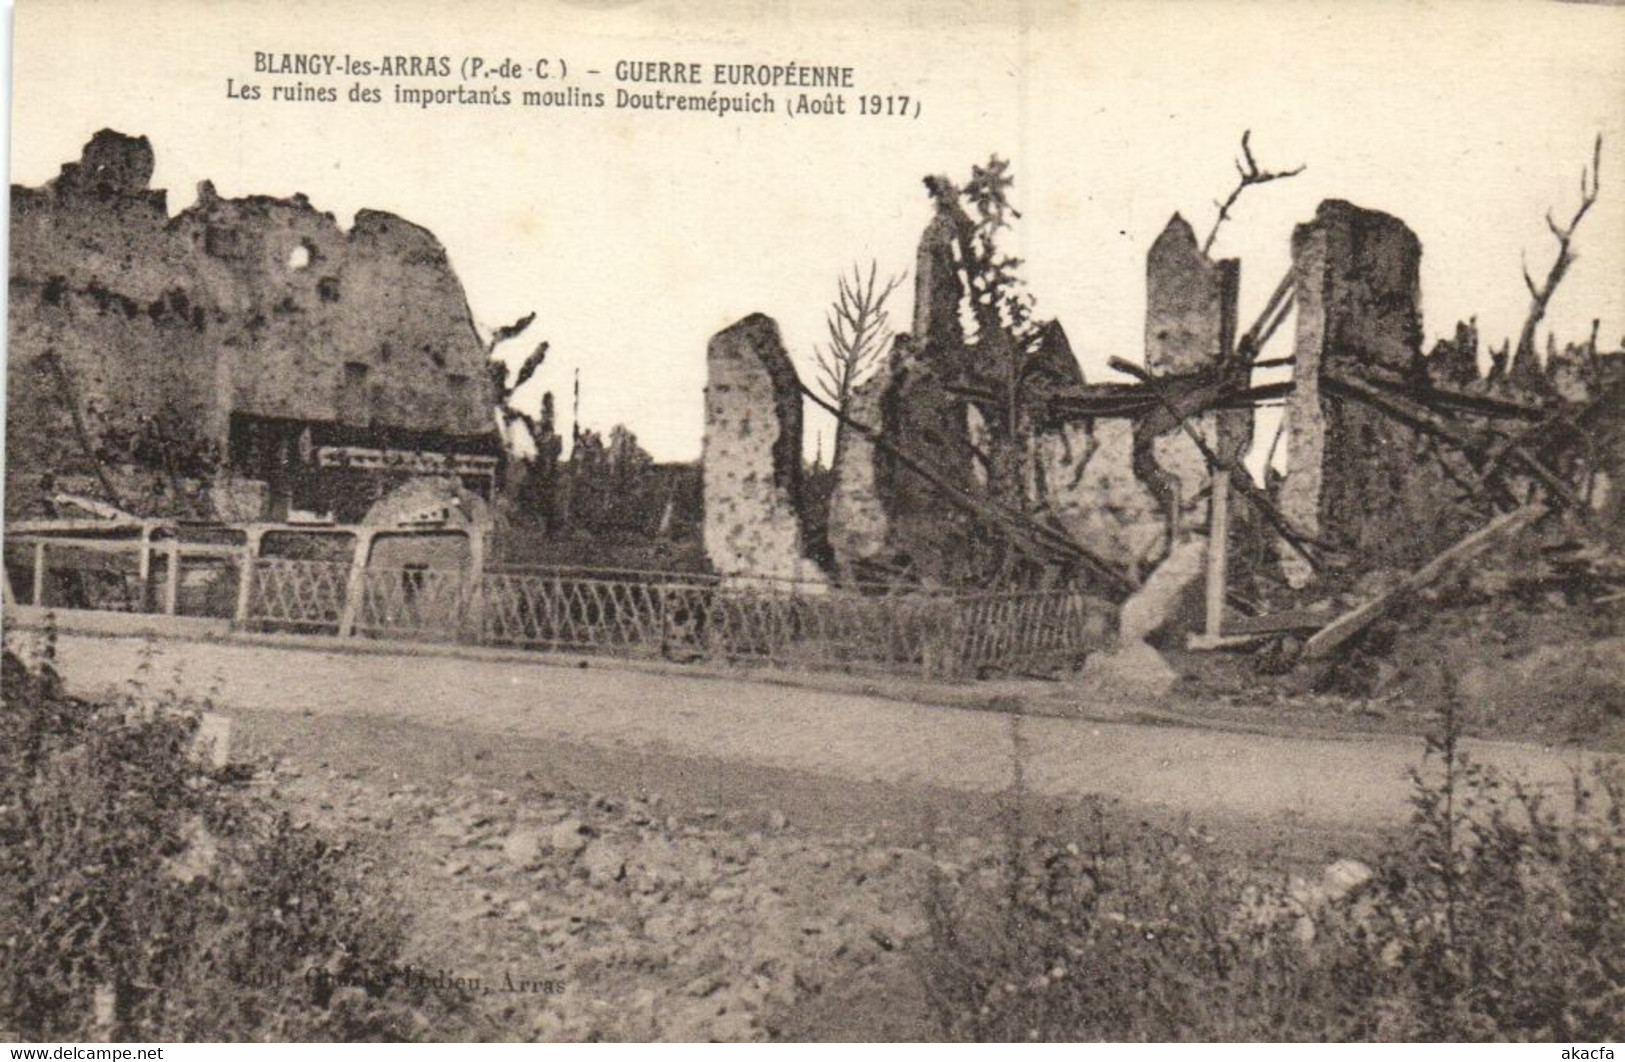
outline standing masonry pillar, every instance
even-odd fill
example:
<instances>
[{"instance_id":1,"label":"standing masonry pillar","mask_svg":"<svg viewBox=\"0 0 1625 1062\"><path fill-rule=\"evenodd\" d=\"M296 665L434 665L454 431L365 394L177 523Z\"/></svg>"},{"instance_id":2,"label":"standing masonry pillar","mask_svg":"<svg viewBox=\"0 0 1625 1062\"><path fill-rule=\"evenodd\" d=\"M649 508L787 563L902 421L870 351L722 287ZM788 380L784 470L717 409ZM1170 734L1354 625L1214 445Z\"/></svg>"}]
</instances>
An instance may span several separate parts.
<instances>
[{"instance_id":1,"label":"standing masonry pillar","mask_svg":"<svg viewBox=\"0 0 1625 1062\"><path fill-rule=\"evenodd\" d=\"M1147 305L1145 331L1145 365L1155 377L1210 375L1217 377L1233 346L1239 263L1232 259L1213 261L1201 250L1190 224L1176 213L1152 246L1147 256ZM1208 508L1198 497L1210 481L1210 472L1204 455L1177 424L1158 416L1135 428L1135 474L1162 506L1169 525L1169 544L1209 525ZM1252 442L1251 412L1243 410L1224 413L1207 413L1191 418L1191 426L1226 460L1236 461Z\"/></svg>"},{"instance_id":2,"label":"standing masonry pillar","mask_svg":"<svg viewBox=\"0 0 1625 1062\"><path fill-rule=\"evenodd\" d=\"M1363 567L1412 564L1443 547L1453 533L1446 510L1450 495L1430 444L1415 432L1378 410L1331 396L1324 385L1329 374L1402 384L1424 379L1420 305L1420 241L1400 219L1337 200L1321 202L1314 220L1295 229L1292 242L1296 319L1294 389L1287 404L1288 465L1279 500L1283 515L1299 530L1358 559ZM1282 544L1282 565L1293 585L1305 585L1312 575L1306 563Z\"/></svg>"},{"instance_id":3,"label":"standing masonry pillar","mask_svg":"<svg viewBox=\"0 0 1625 1062\"><path fill-rule=\"evenodd\" d=\"M937 480L975 490L966 402L946 388L970 363L961 321L963 240L971 225L945 177L928 180L936 208L917 245L912 333L895 337L893 347L872 377L855 388L849 409L853 419L879 432L888 446L880 448L850 429L842 439L829 520L830 543L836 564L845 578L910 579L929 584L954 583L972 561L975 533L963 513L946 503L940 488L898 460L896 452L906 453L913 463L930 468Z\"/></svg>"},{"instance_id":4,"label":"standing masonry pillar","mask_svg":"<svg viewBox=\"0 0 1625 1062\"><path fill-rule=\"evenodd\" d=\"M1233 259L1214 261L1200 248L1193 229L1176 213L1148 254L1147 277L1146 361L1148 369L1157 375L1222 374L1234 353L1240 263ZM1191 449L1180 449L1185 459L1178 464L1183 504L1190 505L1190 492L1206 484L1209 492L1206 519L1206 633L1216 637L1221 630L1228 579L1231 532L1230 482L1227 473L1209 466L1204 455L1199 469L1190 461ZM1252 442L1253 422L1251 409L1206 412L1193 420L1192 426L1224 462L1237 465ZM1203 527L1200 506L1180 515L1178 531L1187 532ZM1165 451L1189 439L1160 438L1157 445ZM1159 464L1175 458L1159 454Z\"/></svg>"},{"instance_id":5,"label":"standing masonry pillar","mask_svg":"<svg viewBox=\"0 0 1625 1062\"><path fill-rule=\"evenodd\" d=\"M1221 359L1226 295L1226 275L1237 271L1235 260L1212 261L1201 249L1189 223L1176 212L1147 254L1147 307L1145 327L1145 359L1147 371L1157 376L1190 374L1215 367Z\"/></svg>"},{"instance_id":6,"label":"standing masonry pillar","mask_svg":"<svg viewBox=\"0 0 1625 1062\"><path fill-rule=\"evenodd\" d=\"M714 570L735 581L785 581L785 588L825 585L824 573L808 556L802 497L802 398L798 377L784 349L776 322L756 313L713 336L708 346L703 455L704 545Z\"/></svg>"},{"instance_id":7,"label":"standing masonry pillar","mask_svg":"<svg viewBox=\"0 0 1625 1062\"><path fill-rule=\"evenodd\" d=\"M839 429L843 433L834 468L835 482L831 495L828 531L832 551L843 579L856 582L861 576L861 564L883 557L889 540L889 519L881 484L880 456L872 437L843 425ZM908 337L899 336L875 373L852 390L847 413L854 421L876 431L885 430L884 399L893 382L894 369L907 354Z\"/></svg>"}]
</instances>

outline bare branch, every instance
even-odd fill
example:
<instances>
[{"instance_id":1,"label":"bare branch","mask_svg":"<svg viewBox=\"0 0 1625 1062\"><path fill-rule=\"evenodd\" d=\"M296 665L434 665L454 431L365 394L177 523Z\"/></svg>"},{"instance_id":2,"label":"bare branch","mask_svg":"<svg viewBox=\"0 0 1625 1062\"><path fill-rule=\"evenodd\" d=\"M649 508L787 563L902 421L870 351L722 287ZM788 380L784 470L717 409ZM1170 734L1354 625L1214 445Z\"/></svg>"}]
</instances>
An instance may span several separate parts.
<instances>
[{"instance_id":1,"label":"bare branch","mask_svg":"<svg viewBox=\"0 0 1625 1062\"><path fill-rule=\"evenodd\" d=\"M854 390L878 365L890 342L891 332L885 302L903 281L906 273L880 280L877 262L872 259L866 275L860 264L853 262L849 272L838 273L836 295L826 310L827 345L814 345L817 389L838 409L847 410ZM837 432L836 455L841 449L841 434Z\"/></svg>"},{"instance_id":2,"label":"bare branch","mask_svg":"<svg viewBox=\"0 0 1625 1062\"><path fill-rule=\"evenodd\" d=\"M486 352L488 357L492 354L497 346L518 336L532 324L536 317L536 312L532 311L511 324L494 330L486 346Z\"/></svg>"},{"instance_id":3,"label":"bare branch","mask_svg":"<svg viewBox=\"0 0 1625 1062\"><path fill-rule=\"evenodd\" d=\"M1538 328L1558 287L1577 258L1572 246L1573 236L1579 225L1597 199L1600 191L1600 168L1602 137L1599 132L1594 141L1593 155L1590 165L1582 168L1580 179L1580 203L1567 225L1560 225L1548 209L1545 220L1558 245L1558 251L1543 283L1536 284L1525 263L1523 269L1524 282L1531 295L1530 307L1518 339L1517 353L1526 357L1533 356Z\"/></svg>"},{"instance_id":4,"label":"bare branch","mask_svg":"<svg viewBox=\"0 0 1625 1062\"><path fill-rule=\"evenodd\" d=\"M511 386L505 389L510 396L532 378L542 365L549 351L550 345L548 341L542 341L532 352L521 365Z\"/></svg>"},{"instance_id":5,"label":"bare branch","mask_svg":"<svg viewBox=\"0 0 1625 1062\"><path fill-rule=\"evenodd\" d=\"M1201 249L1204 255L1210 251L1222 225L1230 216L1230 211L1246 188L1296 176L1305 171L1306 165L1301 164L1294 169L1282 171L1271 171L1260 168L1251 150L1250 143L1250 130L1245 130L1240 141L1244 160L1236 160L1234 164L1239 178L1238 184L1223 202L1215 202L1219 213Z\"/></svg>"}]
</instances>

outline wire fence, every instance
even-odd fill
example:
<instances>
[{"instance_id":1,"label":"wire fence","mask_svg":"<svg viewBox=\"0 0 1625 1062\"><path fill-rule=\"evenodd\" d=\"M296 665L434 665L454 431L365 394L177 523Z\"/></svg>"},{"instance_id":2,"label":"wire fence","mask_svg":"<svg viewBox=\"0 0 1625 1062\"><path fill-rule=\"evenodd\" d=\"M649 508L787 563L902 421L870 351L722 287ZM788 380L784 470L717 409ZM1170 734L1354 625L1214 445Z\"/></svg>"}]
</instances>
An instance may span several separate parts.
<instances>
[{"instance_id":1,"label":"wire fence","mask_svg":"<svg viewBox=\"0 0 1625 1062\"><path fill-rule=\"evenodd\" d=\"M247 620L259 630L339 633L345 613L353 605L353 632L359 635L686 661L904 672L939 678L1042 671L1073 667L1108 638L1109 605L1072 590L965 593L784 589L756 582L746 587L700 576L647 572L597 572L575 569L488 572L475 579L454 570L366 569L352 590L350 566L331 562L262 558L255 561Z\"/></svg>"},{"instance_id":2,"label":"wire fence","mask_svg":"<svg viewBox=\"0 0 1625 1062\"><path fill-rule=\"evenodd\" d=\"M5 551L8 600L45 607L220 617L253 631L427 641L684 661L915 674L942 679L1066 670L1108 642L1113 606L1076 591L937 592L886 586L833 587L759 578L732 580L688 573L576 568L502 568L471 575L461 568L356 566L352 561L249 555L243 547L226 544L11 537Z\"/></svg>"}]
</instances>

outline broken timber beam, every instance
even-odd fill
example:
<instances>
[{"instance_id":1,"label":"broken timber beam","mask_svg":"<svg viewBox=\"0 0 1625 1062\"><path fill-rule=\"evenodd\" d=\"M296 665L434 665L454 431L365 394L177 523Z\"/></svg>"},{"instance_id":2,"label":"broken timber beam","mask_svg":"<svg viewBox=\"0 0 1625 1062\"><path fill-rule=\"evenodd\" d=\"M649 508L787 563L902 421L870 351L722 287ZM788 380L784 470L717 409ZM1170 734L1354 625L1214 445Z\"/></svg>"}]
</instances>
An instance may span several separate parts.
<instances>
[{"instance_id":1,"label":"broken timber beam","mask_svg":"<svg viewBox=\"0 0 1625 1062\"><path fill-rule=\"evenodd\" d=\"M1323 378L1327 391L1336 396L1362 401L1384 413L1445 440L1470 455L1482 460L1486 447L1484 441L1460 428L1425 406L1348 375L1327 373ZM1583 516L1586 512L1583 504L1568 485L1522 445L1514 442L1506 447L1505 453L1515 459L1557 499Z\"/></svg>"},{"instance_id":2,"label":"broken timber beam","mask_svg":"<svg viewBox=\"0 0 1625 1062\"><path fill-rule=\"evenodd\" d=\"M1058 558L1075 562L1106 579L1119 591L1130 592L1137 588L1136 582L1111 562L1087 549L1056 529L1041 524L1025 514L1009 510L988 498L979 498L970 492L947 481L924 464L885 439L879 430L855 420L800 382L802 393L839 422L866 437L877 447L936 488L948 502L1002 531L1011 543L1034 559L1048 561Z\"/></svg>"},{"instance_id":3,"label":"broken timber beam","mask_svg":"<svg viewBox=\"0 0 1625 1062\"><path fill-rule=\"evenodd\" d=\"M1260 351L1284 320L1294 303L1295 274L1289 269L1273 292L1256 321L1239 340L1236 347L1237 358L1245 366L1252 367Z\"/></svg>"},{"instance_id":4,"label":"broken timber beam","mask_svg":"<svg viewBox=\"0 0 1625 1062\"><path fill-rule=\"evenodd\" d=\"M1322 562L1308 549L1312 540L1295 529L1252 481L1244 469L1220 457L1189 423L1187 418L1161 390L1156 380L1141 367L1114 357L1109 362L1112 368L1136 377L1146 383L1168 412L1197 447L1209 467L1221 469L1245 499L1254 505L1282 538L1317 571L1322 570Z\"/></svg>"},{"instance_id":5,"label":"broken timber beam","mask_svg":"<svg viewBox=\"0 0 1625 1062\"><path fill-rule=\"evenodd\" d=\"M1305 645L1305 657L1312 659L1327 657L1366 628L1369 624L1443 576L1454 566L1479 554L1500 539L1507 537L1532 524L1547 512L1546 506L1537 502L1502 515L1459 541L1389 590L1339 617L1312 636Z\"/></svg>"}]
</instances>

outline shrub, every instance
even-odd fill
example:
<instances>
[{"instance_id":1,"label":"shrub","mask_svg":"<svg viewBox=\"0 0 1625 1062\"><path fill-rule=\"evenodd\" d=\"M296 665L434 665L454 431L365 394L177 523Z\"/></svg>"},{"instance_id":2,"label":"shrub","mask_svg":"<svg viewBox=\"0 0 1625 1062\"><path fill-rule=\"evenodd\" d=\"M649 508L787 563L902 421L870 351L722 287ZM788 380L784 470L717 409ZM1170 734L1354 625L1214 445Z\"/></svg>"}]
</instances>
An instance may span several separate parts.
<instances>
[{"instance_id":1,"label":"shrub","mask_svg":"<svg viewBox=\"0 0 1625 1062\"><path fill-rule=\"evenodd\" d=\"M1332 865L1321 882L1292 879L1279 864L1258 870L1224 854L1204 833L1140 826L1118 832L1098 806L1088 836L1070 840L1035 835L1016 812L1007 827L1006 850L980 868L935 871L924 896L929 935L919 966L930 1004L945 1036L980 1040L1610 1040L1625 1031L1625 835L1625 776L1617 763L1600 763L1589 780L1577 777L1567 813L1553 812L1545 798L1473 762L1457 747L1454 716L1428 748L1434 771L1415 775L1410 829L1384 843L1372 869L1349 860Z\"/></svg>"},{"instance_id":2,"label":"shrub","mask_svg":"<svg viewBox=\"0 0 1625 1062\"><path fill-rule=\"evenodd\" d=\"M385 976L401 969L402 932L385 896L364 879L362 857L335 846L241 786L240 772L211 772L192 753L198 707L145 691L150 664L124 698L95 705L68 696L48 659L36 669L5 653L0 741L0 1031L27 1040L338 1040L418 1038L437 1020L455 1019L458 1001L427 997Z\"/></svg>"}]
</instances>

